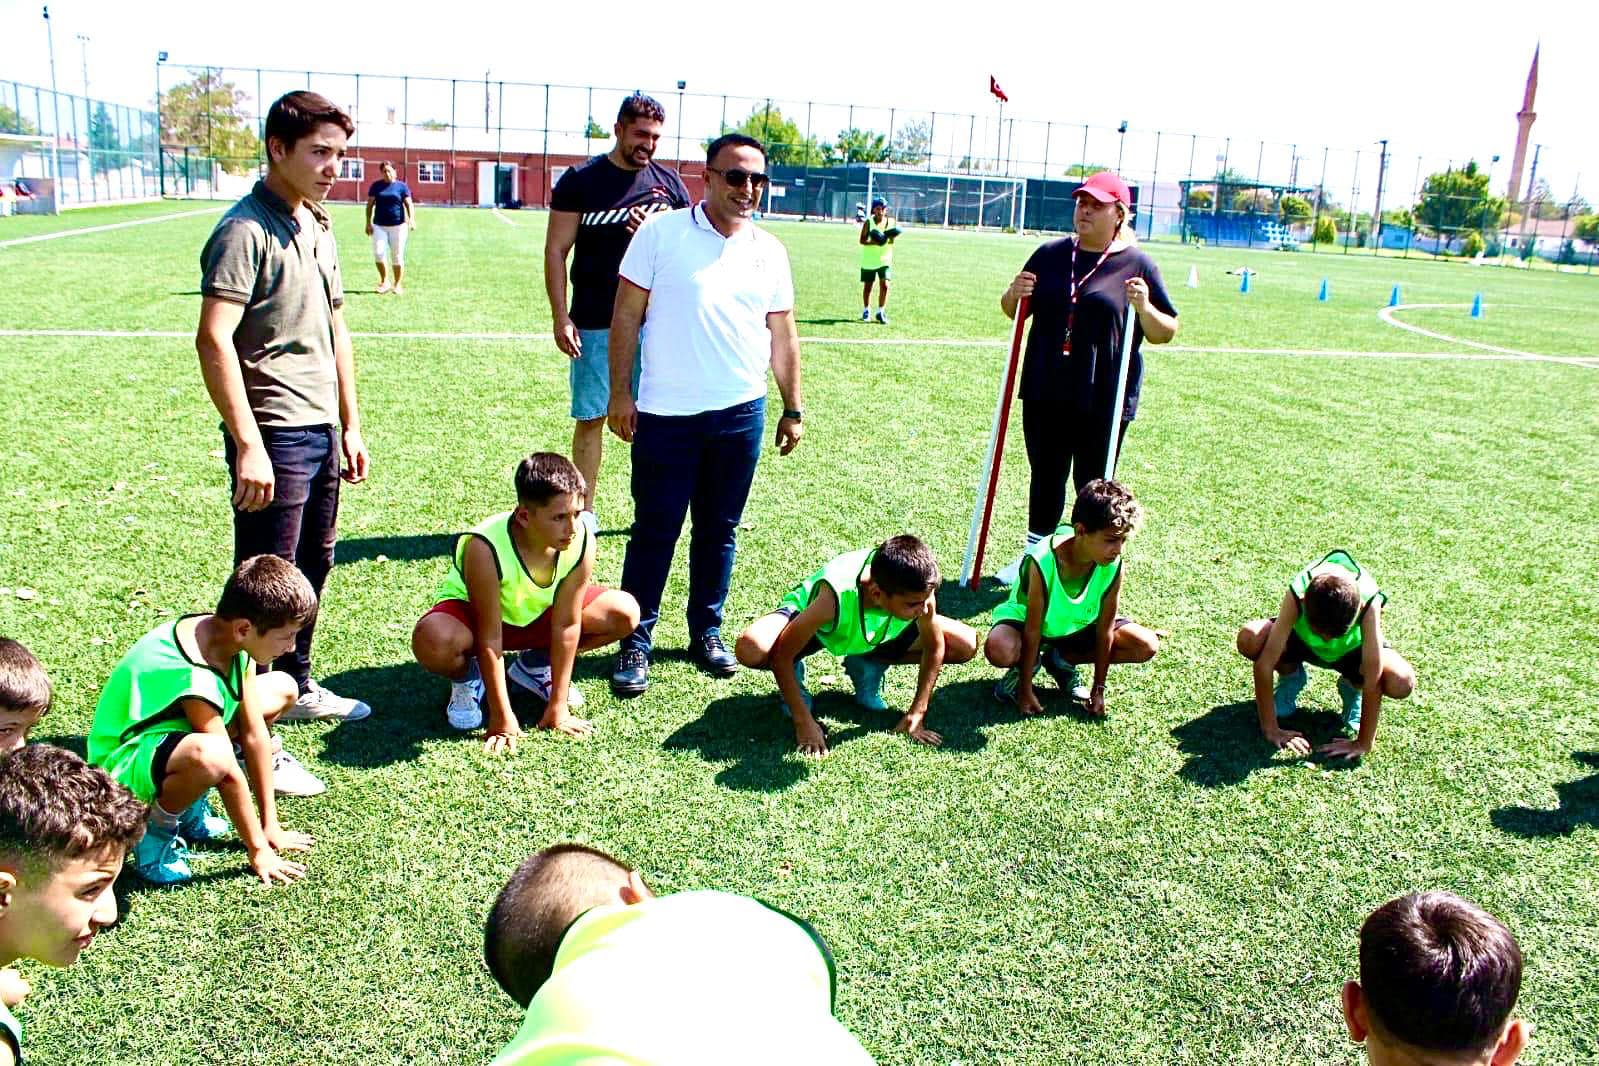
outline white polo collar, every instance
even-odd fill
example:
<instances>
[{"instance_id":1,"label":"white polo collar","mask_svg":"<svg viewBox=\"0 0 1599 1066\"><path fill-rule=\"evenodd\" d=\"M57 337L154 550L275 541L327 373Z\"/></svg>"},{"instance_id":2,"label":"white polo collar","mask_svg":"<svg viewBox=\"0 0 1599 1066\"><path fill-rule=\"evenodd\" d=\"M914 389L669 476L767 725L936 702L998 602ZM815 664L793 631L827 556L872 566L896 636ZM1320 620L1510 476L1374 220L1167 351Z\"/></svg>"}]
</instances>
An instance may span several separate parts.
<instances>
[{"instance_id":1,"label":"white polo collar","mask_svg":"<svg viewBox=\"0 0 1599 1066\"><path fill-rule=\"evenodd\" d=\"M732 237L727 237L722 234L709 219L705 201L701 200L691 207L691 218L694 224L698 229L712 234L725 241L740 241L754 238L755 228L752 222Z\"/></svg>"}]
</instances>

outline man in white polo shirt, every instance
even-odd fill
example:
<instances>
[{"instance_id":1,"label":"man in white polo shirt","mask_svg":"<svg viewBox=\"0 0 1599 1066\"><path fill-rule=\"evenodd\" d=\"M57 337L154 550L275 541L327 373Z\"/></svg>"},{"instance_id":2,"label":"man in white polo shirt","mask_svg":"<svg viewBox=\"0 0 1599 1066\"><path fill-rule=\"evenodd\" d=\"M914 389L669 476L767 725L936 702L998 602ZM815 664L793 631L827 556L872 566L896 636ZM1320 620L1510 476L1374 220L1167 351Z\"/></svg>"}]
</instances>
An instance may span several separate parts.
<instances>
[{"instance_id":1,"label":"man in white polo shirt","mask_svg":"<svg viewBox=\"0 0 1599 1066\"><path fill-rule=\"evenodd\" d=\"M655 215L638 229L621 263L609 341L611 386L608 425L632 450L632 490L635 514L620 583L639 602L641 622L622 643L611 689L622 697L641 694L647 687L652 634L684 515L692 513L687 618L694 660L712 676L731 676L738 664L721 639L720 626L734 559L736 531L751 485L764 429L769 365L786 407L776 429L776 444L781 454L790 453L802 437L799 356L790 265L783 244L750 221L767 183L765 150L758 139L729 133L708 145L704 199L690 208ZM634 351L643 362L636 404L630 386Z\"/></svg>"}]
</instances>

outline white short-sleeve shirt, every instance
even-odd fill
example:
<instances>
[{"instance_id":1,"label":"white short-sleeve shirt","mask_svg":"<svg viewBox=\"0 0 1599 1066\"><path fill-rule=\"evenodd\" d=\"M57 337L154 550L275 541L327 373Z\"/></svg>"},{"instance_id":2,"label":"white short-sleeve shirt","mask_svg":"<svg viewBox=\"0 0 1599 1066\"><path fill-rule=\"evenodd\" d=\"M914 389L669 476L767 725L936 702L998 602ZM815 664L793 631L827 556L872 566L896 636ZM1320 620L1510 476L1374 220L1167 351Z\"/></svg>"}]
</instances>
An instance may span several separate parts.
<instances>
[{"instance_id":1,"label":"white short-sleeve shirt","mask_svg":"<svg viewBox=\"0 0 1599 1066\"><path fill-rule=\"evenodd\" d=\"M648 414L678 416L718 410L748 402L766 394L771 338L765 315L794 308L792 279L786 249L770 234L750 224L733 237L723 237L707 217L703 201L690 208L655 214L638 228L620 265L619 276L651 293L642 332L638 410Z\"/></svg>"}]
</instances>

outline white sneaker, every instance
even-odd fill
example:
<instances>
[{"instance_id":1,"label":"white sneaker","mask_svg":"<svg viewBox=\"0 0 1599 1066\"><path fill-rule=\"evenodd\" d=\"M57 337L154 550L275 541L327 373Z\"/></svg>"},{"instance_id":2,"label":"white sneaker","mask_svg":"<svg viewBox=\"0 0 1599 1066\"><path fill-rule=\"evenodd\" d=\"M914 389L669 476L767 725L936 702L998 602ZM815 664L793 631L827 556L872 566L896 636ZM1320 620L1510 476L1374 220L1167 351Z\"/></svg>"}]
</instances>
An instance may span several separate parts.
<instances>
[{"instance_id":1,"label":"white sneaker","mask_svg":"<svg viewBox=\"0 0 1599 1066\"><path fill-rule=\"evenodd\" d=\"M1000 585L1008 587L1014 585L1019 579L1021 565L1026 556L1025 551L1008 565L994 574L995 579Z\"/></svg>"},{"instance_id":2,"label":"white sneaker","mask_svg":"<svg viewBox=\"0 0 1599 1066\"><path fill-rule=\"evenodd\" d=\"M527 690L542 702L548 702L552 680L552 668L548 665L529 665L523 657L517 657L506 670L507 680ZM574 709L584 706L584 698L575 684L568 684L567 706Z\"/></svg>"},{"instance_id":3,"label":"white sneaker","mask_svg":"<svg viewBox=\"0 0 1599 1066\"><path fill-rule=\"evenodd\" d=\"M863 308L860 321L865 322L870 322L870 312L869 308Z\"/></svg>"},{"instance_id":4,"label":"white sneaker","mask_svg":"<svg viewBox=\"0 0 1599 1066\"><path fill-rule=\"evenodd\" d=\"M273 790L278 795L297 797L310 797L320 795L326 791L326 785L306 769L295 757L278 747L274 752L272 760Z\"/></svg>"},{"instance_id":5,"label":"white sneaker","mask_svg":"<svg viewBox=\"0 0 1599 1066\"><path fill-rule=\"evenodd\" d=\"M338 696L314 681L309 681L309 688L279 718L285 721L309 721L338 720L353 722L367 718L373 711L364 701Z\"/></svg>"},{"instance_id":6,"label":"white sneaker","mask_svg":"<svg viewBox=\"0 0 1599 1066\"><path fill-rule=\"evenodd\" d=\"M480 679L473 678L462 682L452 682L450 695L446 710L448 724L453 728L462 731L475 730L483 725L484 717L481 705L485 687Z\"/></svg>"}]
</instances>

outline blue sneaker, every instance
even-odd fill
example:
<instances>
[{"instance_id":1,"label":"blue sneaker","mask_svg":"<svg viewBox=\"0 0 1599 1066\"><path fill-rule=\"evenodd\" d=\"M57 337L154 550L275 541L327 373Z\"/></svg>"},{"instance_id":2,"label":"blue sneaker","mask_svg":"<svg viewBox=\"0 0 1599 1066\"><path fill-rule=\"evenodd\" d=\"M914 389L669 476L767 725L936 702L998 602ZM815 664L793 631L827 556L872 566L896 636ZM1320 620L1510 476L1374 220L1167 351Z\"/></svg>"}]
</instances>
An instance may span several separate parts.
<instances>
[{"instance_id":1,"label":"blue sneaker","mask_svg":"<svg viewBox=\"0 0 1599 1066\"><path fill-rule=\"evenodd\" d=\"M805 685L805 665L803 660L796 660L794 664L794 673L800 689L804 705L807 711L813 711L814 700L812 694ZM784 714L792 719L792 713L786 701L780 697L779 702Z\"/></svg>"},{"instance_id":2,"label":"blue sneaker","mask_svg":"<svg viewBox=\"0 0 1599 1066\"><path fill-rule=\"evenodd\" d=\"M1295 673L1280 675L1277 681L1274 693L1274 707L1276 715L1279 720L1289 717L1296 713L1298 697L1306 685L1308 678L1306 670L1301 666Z\"/></svg>"},{"instance_id":3,"label":"blue sneaker","mask_svg":"<svg viewBox=\"0 0 1599 1066\"><path fill-rule=\"evenodd\" d=\"M476 656L469 657L467 676L461 681L452 683L449 701L446 708L447 719L450 726L464 732L482 727L484 718L481 704L485 694L485 690Z\"/></svg>"},{"instance_id":4,"label":"blue sneaker","mask_svg":"<svg viewBox=\"0 0 1599 1066\"><path fill-rule=\"evenodd\" d=\"M1351 731L1358 735L1362 718L1362 690L1340 676L1337 685L1342 703L1344 724Z\"/></svg>"},{"instance_id":5,"label":"blue sneaker","mask_svg":"<svg viewBox=\"0 0 1599 1066\"><path fill-rule=\"evenodd\" d=\"M135 873L145 880L157 885L172 885L192 880L193 873L187 859L188 849L186 841L174 831L164 831L148 824L145 834L134 849L132 865Z\"/></svg>"},{"instance_id":6,"label":"blue sneaker","mask_svg":"<svg viewBox=\"0 0 1599 1066\"><path fill-rule=\"evenodd\" d=\"M1004 703L1015 704L1017 691L1019 687L1020 671L1019 666L1013 666L1007 670L995 684L993 691L994 698L999 702ZM1040 656L1040 662L1035 664L1034 677L1042 668L1042 661Z\"/></svg>"},{"instance_id":7,"label":"blue sneaker","mask_svg":"<svg viewBox=\"0 0 1599 1066\"><path fill-rule=\"evenodd\" d=\"M889 664L863 655L853 655L842 658L844 671L854 686L856 703L869 710L879 712L889 710L881 691L884 678Z\"/></svg>"},{"instance_id":8,"label":"blue sneaker","mask_svg":"<svg viewBox=\"0 0 1599 1066\"><path fill-rule=\"evenodd\" d=\"M232 832L231 823L225 818L214 815L206 796L202 796L193 804L180 814L177 829L178 836L187 842L198 843L209 842L225 838Z\"/></svg>"}]
</instances>

